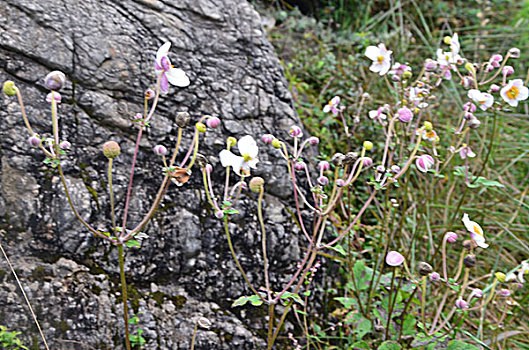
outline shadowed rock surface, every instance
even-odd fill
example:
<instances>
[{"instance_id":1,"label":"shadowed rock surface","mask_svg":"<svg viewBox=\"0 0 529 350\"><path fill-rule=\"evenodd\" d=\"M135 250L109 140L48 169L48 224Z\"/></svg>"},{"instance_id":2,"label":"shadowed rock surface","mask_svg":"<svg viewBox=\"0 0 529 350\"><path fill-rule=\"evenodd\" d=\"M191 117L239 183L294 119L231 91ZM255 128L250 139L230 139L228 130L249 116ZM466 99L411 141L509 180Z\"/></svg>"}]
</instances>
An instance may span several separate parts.
<instances>
[{"instance_id":1,"label":"shadowed rock surface","mask_svg":"<svg viewBox=\"0 0 529 350\"><path fill-rule=\"evenodd\" d=\"M28 0L0 0L0 81L13 80L21 90L32 127L41 135L51 136L51 119L42 78L51 70L61 70L69 77L59 109L62 140L69 140L72 144L63 165L72 195L81 215L97 228L108 230L110 221L106 174L107 162L101 152L101 144L111 139L119 142L123 153L114 162L114 179L118 219L122 211L126 184L137 131L132 122L134 115L143 110L142 92L155 84L153 64L157 48L166 41L173 42L170 57L174 66L185 69L192 83L185 89L171 87L169 93L161 98L158 110L141 144L128 227L135 225L148 210L163 176L161 160L152 153L153 146L160 143L171 149L176 139L175 113L188 110L192 118L191 126L185 129L184 150L189 145L193 130L192 125L204 114L217 115L224 121L218 130L209 130L201 141L200 150L215 166L214 177L219 194L224 180L217 156L228 136L253 135L256 139L265 133L282 134L296 119L281 68L261 26L260 17L248 2L237 0L124 1ZM93 236L77 222L67 203L56 171L43 164L44 154L26 144L27 134L16 99L1 95L0 228L5 230L0 238L22 279L52 349L122 349L123 323L116 248ZM126 264L132 312L138 313L146 341L145 349L189 349L195 320L202 315L212 322L211 330L198 330L196 349L252 349L262 347L264 330L260 309L230 307L234 299L249 293L231 257L222 228L206 201L199 171L195 168L190 181L183 187L170 186L160 209L146 229L149 236L141 249L127 248ZM299 255L297 237L280 202L292 196L285 166L271 149L259 142L261 161L255 174L265 178L267 195L265 204L273 287L282 285L277 276L292 272ZM255 196L248 192L231 225L233 241L251 280L258 286L262 285L260 238L256 217ZM29 312L5 262L0 259L0 324L22 332L26 345L42 346Z\"/></svg>"}]
</instances>

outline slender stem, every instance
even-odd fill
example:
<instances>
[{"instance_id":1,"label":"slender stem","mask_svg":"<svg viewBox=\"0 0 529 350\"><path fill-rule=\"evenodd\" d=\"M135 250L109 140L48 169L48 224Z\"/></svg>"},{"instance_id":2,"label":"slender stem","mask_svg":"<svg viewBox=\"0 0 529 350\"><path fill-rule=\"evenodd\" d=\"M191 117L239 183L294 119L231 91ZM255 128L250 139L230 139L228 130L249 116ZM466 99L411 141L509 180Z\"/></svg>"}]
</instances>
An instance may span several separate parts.
<instances>
[{"instance_id":1,"label":"slender stem","mask_svg":"<svg viewBox=\"0 0 529 350\"><path fill-rule=\"evenodd\" d=\"M175 162L176 158L178 152L182 137L182 130L184 130L180 127L179 126L178 131L177 142L175 148L170 162L170 166L173 166Z\"/></svg>"},{"instance_id":2,"label":"slender stem","mask_svg":"<svg viewBox=\"0 0 529 350\"><path fill-rule=\"evenodd\" d=\"M273 303L269 304L269 318L268 337L267 339L268 345L267 349L270 350L272 349L273 343L272 341L273 337L274 317L274 312L275 304L271 304Z\"/></svg>"},{"instance_id":3,"label":"slender stem","mask_svg":"<svg viewBox=\"0 0 529 350\"><path fill-rule=\"evenodd\" d=\"M196 321L194 327L191 343L191 345L190 349L193 350L194 350L195 343L196 337L198 326L198 321Z\"/></svg>"},{"instance_id":4,"label":"slender stem","mask_svg":"<svg viewBox=\"0 0 529 350\"><path fill-rule=\"evenodd\" d=\"M192 158L189 164L186 168L186 169L190 169L193 165L196 159L197 154L198 150L199 142L199 132L200 131L196 130L195 135L193 140L194 142L194 147L191 148L194 149ZM188 155L187 154L183 161L181 167L183 167L183 165L187 159L188 157Z\"/></svg>"},{"instance_id":5,"label":"slender stem","mask_svg":"<svg viewBox=\"0 0 529 350\"><path fill-rule=\"evenodd\" d=\"M121 237L125 237L127 234L126 230L127 218L131 194L134 175L135 166L140 142L142 136L144 124L143 123L140 127L137 138L132 162L130 175L125 204L123 216L123 222L122 226Z\"/></svg>"},{"instance_id":6,"label":"slender stem","mask_svg":"<svg viewBox=\"0 0 529 350\"><path fill-rule=\"evenodd\" d=\"M227 215L224 219L225 234L226 234L227 239L230 251L238 268L247 284L253 292L255 294L265 303L267 303L267 301L263 299L263 298L260 293L258 293L256 289L254 287L249 280L240 263L235 253L229 232L228 221Z\"/></svg>"},{"instance_id":7,"label":"slender stem","mask_svg":"<svg viewBox=\"0 0 529 350\"><path fill-rule=\"evenodd\" d=\"M125 338L126 346L127 350L130 350L131 348L129 336L128 309L127 300L128 299L127 294L127 290L125 274L124 267L124 261L123 244L118 244L119 263L121 282L122 289L123 307L125 327Z\"/></svg>"},{"instance_id":8,"label":"slender stem","mask_svg":"<svg viewBox=\"0 0 529 350\"><path fill-rule=\"evenodd\" d=\"M112 169L113 159L109 157L108 174L109 194L110 200L111 212L112 226L114 230L116 227L115 213L114 202L114 198L112 182Z\"/></svg>"},{"instance_id":9,"label":"slender stem","mask_svg":"<svg viewBox=\"0 0 529 350\"><path fill-rule=\"evenodd\" d=\"M423 276L422 279L421 301L421 316L423 324L423 325L426 329L426 323L425 311L426 297L426 276Z\"/></svg>"},{"instance_id":10,"label":"slender stem","mask_svg":"<svg viewBox=\"0 0 529 350\"><path fill-rule=\"evenodd\" d=\"M18 100L21 110L23 119L26 126L31 135L34 135L34 133L32 129L26 114L23 102L22 96L18 88L15 88Z\"/></svg>"},{"instance_id":11,"label":"slender stem","mask_svg":"<svg viewBox=\"0 0 529 350\"><path fill-rule=\"evenodd\" d=\"M268 265L267 253L266 240L266 231L263 218L262 211L262 202L264 194L264 186L260 186L260 189L258 201L258 217L261 229L262 235L262 242L263 260L264 264L265 284L267 291L268 296L268 300L271 301L272 297L270 286L269 278ZM269 333L269 337L272 335Z\"/></svg>"},{"instance_id":12,"label":"slender stem","mask_svg":"<svg viewBox=\"0 0 529 350\"><path fill-rule=\"evenodd\" d=\"M393 311L391 300L391 297L393 293L393 290L395 278L395 272L396 268L393 268L391 281L389 293L388 298L389 298L388 303L388 317L387 322L385 336L385 338L387 341L390 333L389 331L390 329L392 310ZM397 298L397 295L395 295L395 298Z\"/></svg>"},{"instance_id":13,"label":"slender stem","mask_svg":"<svg viewBox=\"0 0 529 350\"><path fill-rule=\"evenodd\" d=\"M39 323L33 309L18 277L8 257L1 244L0 242L0 248L10 268L11 272L12 272L21 291L26 302L31 313L35 323L39 331L41 337L44 343L46 349L49 350L46 340Z\"/></svg>"}]
</instances>

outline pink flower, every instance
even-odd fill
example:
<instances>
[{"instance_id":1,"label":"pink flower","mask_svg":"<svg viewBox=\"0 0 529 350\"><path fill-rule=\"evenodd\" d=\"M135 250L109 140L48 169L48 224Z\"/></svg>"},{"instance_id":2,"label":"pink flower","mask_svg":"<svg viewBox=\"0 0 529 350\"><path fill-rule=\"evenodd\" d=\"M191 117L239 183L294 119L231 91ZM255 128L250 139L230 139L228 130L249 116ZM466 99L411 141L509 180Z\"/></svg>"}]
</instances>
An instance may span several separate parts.
<instances>
[{"instance_id":1,"label":"pink flower","mask_svg":"<svg viewBox=\"0 0 529 350\"><path fill-rule=\"evenodd\" d=\"M389 251L387 255L385 260L387 265L391 266L396 267L401 265L404 261L404 257L399 252L395 251Z\"/></svg>"},{"instance_id":2,"label":"pink flower","mask_svg":"<svg viewBox=\"0 0 529 350\"><path fill-rule=\"evenodd\" d=\"M456 242L458 237L456 233L454 232L447 232L445 235L446 240L450 243L454 243Z\"/></svg>"},{"instance_id":3,"label":"pink flower","mask_svg":"<svg viewBox=\"0 0 529 350\"><path fill-rule=\"evenodd\" d=\"M217 117L211 117L207 119L206 124L208 127L214 129L220 126L221 122L219 118Z\"/></svg>"},{"instance_id":4,"label":"pink flower","mask_svg":"<svg viewBox=\"0 0 529 350\"><path fill-rule=\"evenodd\" d=\"M468 304L465 300L461 299L457 299L455 303L456 308L460 309L464 309L468 308Z\"/></svg>"},{"instance_id":5,"label":"pink flower","mask_svg":"<svg viewBox=\"0 0 529 350\"><path fill-rule=\"evenodd\" d=\"M318 164L318 168L322 171L326 171L330 169L330 164L326 161L320 161Z\"/></svg>"},{"instance_id":6,"label":"pink flower","mask_svg":"<svg viewBox=\"0 0 529 350\"><path fill-rule=\"evenodd\" d=\"M470 147L464 144L462 148L461 148L459 152L460 156L462 159L471 158L475 157L476 155L471 149Z\"/></svg>"},{"instance_id":7,"label":"pink flower","mask_svg":"<svg viewBox=\"0 0 529 350\"><path fill-rule=\"evenodd\" d=\"M434 164L434 158L429 155L422 155L417 158L416 163L418 170L424 173L428 172L432 167Z\"/></svg>"},{"instance_id":8,"label":"pink flower","mask_svg":"<svg viewBox=\"0 0 529 350\"><path fill-rule=\"evenodd\" d=\"M301 128L295 125L294 125L290 127L289 135L292 137L302 137L303 135Z\"/></svg>"},{"instance_id":9,"label":"pink flower","mask_svg":"<svg viewBox=\"0 0 529 350\"><path fill-rule=\"evenodd\" d=\"M410 109L406 107L402 107L397 111L398 119L402 122L406 123L410 122L413 118L413 114L411 110Z\"/></svg>"}]
</instances>

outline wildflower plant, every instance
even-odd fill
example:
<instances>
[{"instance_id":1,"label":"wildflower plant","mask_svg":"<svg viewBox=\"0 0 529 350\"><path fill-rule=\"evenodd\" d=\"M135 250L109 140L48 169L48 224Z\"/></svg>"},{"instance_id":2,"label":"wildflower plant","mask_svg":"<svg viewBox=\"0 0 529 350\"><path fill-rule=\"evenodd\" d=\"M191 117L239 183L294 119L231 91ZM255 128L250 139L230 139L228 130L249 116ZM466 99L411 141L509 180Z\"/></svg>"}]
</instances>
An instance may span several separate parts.
<instances>
[{"instance_id":1,"label":"wildflower plant","mask_svg":"<svg viewBox=\"0 0 529 350\"><path fill-rule=\"evenodd\" d=\"M116 217L113 184L112 180L113 160L120 155L121 149L117 141L111 140L102 145L102 152L108 160L108 192L110 205L109 222L95 226L91 224L81 216L74 203L64 174L63 165L75 143L60 139L61 134L59 116L61 98L60 91L66 83L67 78L65 74L59 71L50 72L44 79L44 84L49 91L45 99L50 105L52 128L49 134L33 129L31 125L31 116L26 115L21 92L14 82L6 81L3 86L4 93L9 96L16 96L21 107L22 117L28 132L28 145L40 149L45 158L44 163L51 167L60 177L64 192L71 209L84 228L93 235L106 241L118 249L120 276L123 300L123 315L125 326L125 335L124 340L127 349L131 349L131 342L142 345L146 340L141 336L142 330L138 329L134 336L129 330L129 324L138 323L137 317L129 318L126 281L124 267L124 248L140 248L142 241L150 237L143 231L152 218L172 183L181 186L187 182L191 174L191 170L197 159L200 135L206 131L208 127L215 128L219 126L221 120L212 116L204 116L195 124L192 142L184 155L180 155L184 128L189 125L190 115L186 112L180 112L175 116L178 127L177 140L171 154L164 145L156 145L152 152L161 158L160 171L163 176L158 191L149 209L133 228L128 223L130 201L133 190L133 183L139 146L145 130L150 127L150 123L155 116L161 93L167 93L170 85L185 87L191 83L185 72L172 66L169 59L169 49L171 45L168 41L160 47L153 62L154 70L156 74L156 83L154 89L147 89L143 95L144 104L142 113L137 114L131 118L131 123L137 128L137 134L121 221ZM106 226L107 230L99 229Z\"/></svg>"}]
</instances>

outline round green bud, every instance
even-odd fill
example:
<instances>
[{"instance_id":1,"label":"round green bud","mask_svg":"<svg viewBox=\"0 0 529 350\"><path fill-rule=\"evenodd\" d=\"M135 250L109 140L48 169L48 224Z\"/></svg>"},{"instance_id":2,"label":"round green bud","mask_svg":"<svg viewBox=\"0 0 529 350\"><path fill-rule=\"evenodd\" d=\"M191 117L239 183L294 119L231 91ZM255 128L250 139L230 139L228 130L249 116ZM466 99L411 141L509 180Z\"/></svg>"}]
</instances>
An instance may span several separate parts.
<instances>
[{"instance_id":1,"label":"round green bud","mask_svg":"<svg viewBox=\"0 0 529 350\"><path fill-rule=\"evenodd\" d=\"M465 65L465 69L472 73L473 71L474 73L474 66L469 62L468 61Z\"/></svg>"},{"instance_id":2,"label":"round green bud","mask_svg":"<svg viewBox=\"0 0 529 350\"><path fill-rule=\"evenodd\" d=\"M232 147L236 145L237 141L237 139L233 137L228 137L227 141L227 145L228 147Z\"/></svg>"},{"instance_id":3,"label":"round green bud","mask_svg":"<svg viewBox=\"0 0 529 350\"><path fill-rule=\"evenodd\" d=\"M107 158L112 159L116 157L120 154L120 147L118 143L114 141L107 141L107 142L103 144L103 153Z\"/></svg>"},{"instance_id":4,"label":"round green bud","mask_svg":"<svg viewBox=\"0 0 529 350\"><path fill-rule=\"evenodd\" d=\"M8 96L12 96L16 95L17 89L17 88L14 82L9 80L5 82L4 81L3 88L4 93Z\"/></svg>"},{"instance_id":5,"label":"round green bud","mask_svg":"<svg viewBox=\"0 0 529 350\"><path fill-rule=\"evenodd\" d=\"M506 279L506 275L505 274L501 272L497 272L496 274L495 272L495 276L498 281L502 283L504 283Z\"/></svg>"},{"instance_id":6,"label":"round green bud","mask_svg":"<svg viewBox=\"0 0 529 350\"><path fill-rule=\"evenodd\" d=\"M410 79L412 76L413 75L411 71L405 71L403 74L403 78L406 79Z\"/></svg>"},{"instance_id":7,"label":"round green bud","mask_svg":"<svg viewBox=\"0 0 529 350\"><path fill-rule=\"evenodd\" d=\"M189 124L190 116L188 112L178 112L176 115L176 123L178 127L183 128L187 126Z\"/></svg>"},{"instance_id":8,"label":"round green bud","mask_svg":"<svg viewBox=\"0 0 529 350\"><path fill-rule=\"evenodd\" d=\"M259 177L255 177L250 180L249 185L250 190L255 193L260 193L260 192L263 187L265 182L263 178Z\"/></svg>"},{"instance_id":9,"label":"round green bud","mask_svg":"<svg viewBox=\"0 0 529 350\"><path fill-rule=\"evenodd\" d=\"M272 142L272 146L277 149L280 149L282 146L282 142L277 139L274 139Z\"/></svg>"},{"instance_id":10,"label":"round green bud","mask_svg":"<svg viewBox=\"0 0 529 350\"><path fill-rule=\"evenodd\" d=\"M444 43L448 45L451 43L452 38L449 36L445 36L443 40Z\"/></svg>"},{"instance_id":11,"label":"round green bud","mask_svg":"<svg viewBox=\"0 0 529 350\"><path fill-rule=\"evenodd\" d=\"M202 123L199 122L195 124L196 129L201 133L205 133L207 129L206 125Z\"/></svg>"},{"instance_id":12,"label":"round green bud","mask_svg":"<svg viewBox=\"0 0 529 350\"><path fill-rule=\"evenodd\" d=\"M363 146L367 151L371 150L373 147L373 143L370 141L364 141Z\"/></svg>"},{"instance_id":13,"label":"round green bud","mask_svg":"<svg viewBox=\"0 0 529 350\"><path fill-rule=\"evenodd\" d=\"M425 121L424 124L425 130L429 131L433 130L433 124L431 122L427 121Z\"/></svg>"}]
</instances>

